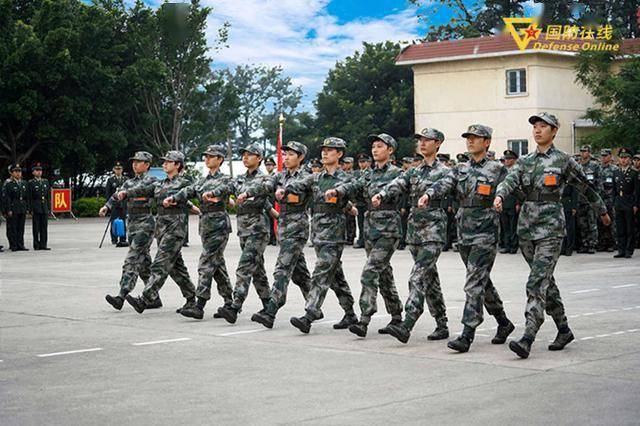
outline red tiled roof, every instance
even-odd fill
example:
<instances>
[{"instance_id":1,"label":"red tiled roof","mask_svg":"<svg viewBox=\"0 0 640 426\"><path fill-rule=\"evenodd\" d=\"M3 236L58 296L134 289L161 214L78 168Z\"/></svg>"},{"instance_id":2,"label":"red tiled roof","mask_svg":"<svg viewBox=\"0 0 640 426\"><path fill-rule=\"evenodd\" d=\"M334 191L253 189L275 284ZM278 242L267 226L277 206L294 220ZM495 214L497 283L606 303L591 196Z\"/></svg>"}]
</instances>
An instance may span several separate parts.
<instances>
[{"instance_id":1,"label":"red tiled roof","mask_svg":"<svg viewBox=\"0 0 640 426\"><path fill-rule=\"evenodd\" d=\"M433 62L451 60L460 57L471 57L477 55L501 54L510 55L506 52L514 52L521 53L513 38L509 33L500 35L475 38L416 44L407 46L396 58L396 63L400 65L407 63ZM621 53L625 54L640 53L640 38L626 39L622 41ZM543 33L538 41L562 44L581 44L590 40L545 40ZM540 50L533 50L534 42L530 42L525 51L535 52L556 53L558 51Z\"/></svg>"}]
</instances>

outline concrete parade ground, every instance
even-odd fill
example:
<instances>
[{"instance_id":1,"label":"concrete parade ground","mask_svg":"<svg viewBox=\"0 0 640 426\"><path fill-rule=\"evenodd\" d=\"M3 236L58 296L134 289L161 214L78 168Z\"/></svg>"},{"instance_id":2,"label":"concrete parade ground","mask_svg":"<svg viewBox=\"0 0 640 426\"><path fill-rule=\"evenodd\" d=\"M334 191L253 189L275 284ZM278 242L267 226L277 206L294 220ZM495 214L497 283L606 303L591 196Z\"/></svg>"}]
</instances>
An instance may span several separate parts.
<instances>
[{"instance_id":1,"label":"concrete parade ground","mask_svg":"<svg viewBox=\"0 0 640 426\"><path fill-rule=\"evenodd\" d=\"M185 302L173 281L168 279L160 294L165 307L137 314L128 303L118 312L104 301L105 294L117 294L122 262L127 249L111 246L108 235L102 250L97 247L107 219L62 220L49 223L50 251L0 253L0 423L4 425L187 424L434 424L546 424L613 425L639 424L640 407L640 252L631 259L613 259L611 252L561 258L555 274L576 340L563 351L549 352L546 347L557 331L548 316L527 360L521 360L504 345L490 344L497 323L486 315L469 353L457 354L446 348L446 341L430 342L426 337L436 326L427 311L420 319L407 346L376 331L389 321L381 298L365 340L331 326L343 316L335 296L330 290L323 308L325 319L314 324L309 335L303 335L289 324L289 317L303 314L304 303L299 289L291 283L287 305L280 311L272 331L250 321L251 315L262 307L253 287L235 326L211 316L222 303L214 290L202 321L187 319L174 312ZM508 315L518 326L510 338L521 337L528 267L521 255L498 255L491 277L503 300ZM438 264L452 336L461 330L464 268L457 252L443 253ZM356 301L360 293L360 275L366 252L346 246L343 257L344 270ZM407 279L413 262L407 250L396 252L392 260L397 288L404 303L408 294ZM193 281L197 283L197 262L201 247L195 217L190 218L190 246L182 251ZM225 256L233 284L240 251L237 235L232 234ZM278 248L269 245L265 255L268 276L271 282ZM316 260L312 248L305 249L310 269ZM24 237L30 249L31 231L29 222ZM2 225L0 243L7 245ZM134 296L143 289L139 279Z\"/></svg>"}]
</instances>

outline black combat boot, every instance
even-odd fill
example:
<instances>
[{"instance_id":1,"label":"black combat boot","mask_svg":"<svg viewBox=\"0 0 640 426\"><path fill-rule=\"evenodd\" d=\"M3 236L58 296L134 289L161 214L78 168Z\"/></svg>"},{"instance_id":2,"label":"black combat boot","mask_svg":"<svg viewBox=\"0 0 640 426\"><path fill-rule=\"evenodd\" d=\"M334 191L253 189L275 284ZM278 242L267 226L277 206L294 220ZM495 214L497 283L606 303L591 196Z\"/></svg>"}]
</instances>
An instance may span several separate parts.
<instances>
[{"instance_id":1,"label":"black combat boot","mask_svg":"<svg viewBox=\"0 0 640 426\"><path fill-rule=\"evenodd\" d=\"M514 352L521 358L525 359L529 356L531 348L533 341L530 337L524 336L518 341L512 340L509 344L509 348Z\"/></svg>"},{"instance_id":2,"label":"black combat boot","mask_svg":"<svg viewBox=\"0 0 640 426\"><path fill-rule=\"evenodd\" d=\"M275 316L268 314L266 310L263 310L259 312L252 315L251 320L251 321L259 323L266 327L270 329L273 328L275 317Z\"/></svg>"},{"instance_id":3,"label":"black combat boot","mask_svg":"<svg viewBox=\"0 0 640 426\"><path fill-rule=\"evenodd\" d=\"M438 321L435 330L430 334L427 337L428 340L441 340L445 339L449 337L449 329L448 329L446 320L444 321Z\"/></svg>"},{"instance_id":4,"label":"black combat boot","mask_svg":"<svg viewBox=\"0 0 640 426\"><path fill-rule=\"evenodd\" d=\"M119 296L115 296L107 295L106 294L105 299L111 306L117 310L121 310L123 306L124 302L123 298Z\"/></svg>"},{"instance_id":5,"label":"black combat boot","mask_svg":"<svg viewBox=\"0 0 640 426\"><path fill-rule=\"evenodd\" d=\"M379 329L378 332L380 334L390 334L389 329L390 326L398 325L402 324L402 322L401 318L392 318L392 319L389 324L388 324L384 327Z\"/></svg>"},{"instance_id":6,"label":"black combat boot","mask_svg":"<svg viewBox=\"0 0 640 426\"><path fill-rule=\"evenodd\" d=\"M388 326L388 334L394 337L401 342L405 344L407 343L410 337L410 332L402 323L397 325L392 325Z\"/></svg>"},{"instance_id":7,"label":"black combat boot","mask_svg":"<svg viewBox=\"0 0 640 426\"><path fill-rule=\"evenodd\" d=\"M499 325L498 326L496 334L491 341L492 344L504 344L506 341L508 336L514 331L515 327L513 324L506 316L503 311L499 316L496 316Z\"/></svg>"},{"instance_id":8,"label":"black combat boot","mask_svg":"<svg viewBox=\"0 0 640 426\"><path fill-rule=\"evenodd\" d=\"M237 319L238 311L235 307L231 306L222 306L218 311L218 312L221 316L223 318L229 323L233 324L235 323Z\"/></svg>"},{"instance_id":9,"label":"black combat boot","mask_svg":"<svg viewBox=\"0 0 640 426\"><path fill-rule=\"evenodd\" d=\"M196 304L191 306L185 307L182 308L180 314L186 317L202 320L204 317L204 308L207 302L208 301L202 298L198 298Z\"/></svg>"},{"instance_id":10,"label":"black combat boot","mask_svg":"<svg viewBox=\"0 0 640 426\"><path fill-rule=\"evenodd\" d=\"M347 329L350 325L355 324L359 321L354 313L348 313L343 316L343 317L340 322L337 323L333 325L334 330L335 329Z\"/></svg>"},{"instance_id":11,"label":"black combat boot","mask_svg":"<svg viewBox=\"0 0 640 426\"><path fill-rule=\"evenodd\" d=\"M152 303L147 305L146 308L147 309L157 309L162 307L163 305L161 300L160 297L157 297Z\"/></svg>"},{"instance_id":12,"label":"black combat boot","mask_svg":"<svg viewBox=\"0 0 640 426\"><path fill-rule=\"evenodd\" d=\"M460 336L453 340L448 342L447 346L451 349L461 353L468 352L470 346L474 339L475 333L475 329L465 326Z\"/></svg>"},{"instance_id":13,"label":"black combat boot","mask_svg":"<svg viewBox=\"0 0 640 426\"><path fill-rule=\"evenodd\" d=\"M559 331L554 341L548 346L548 350L553 351L558 351L563 349L569 343L574 340L574 336L571 330L567 328L564 332Z\"/></svg>"},{"instance_id":14,"label":"black combat boot","mask_svg":"<svg viewBox=\"0 0 640 426\"><path fill-rule=\"evenodd\" d=\"M305 315L306 316L298 317L292 317L290 318L290 322L293 326L297 328L303 333L308 334L310 330L311 326L311 320Z\"/></svg>"},{"instance_id":15,"label":"black combat boot","mask_svg":"<svg viewBox=\"0 0 640 426\"><path fill-rule=\"evenodd\" d=\"M144 300L140 297L134 297L130 295L127 295L126 298L127 302L140 314L142 314L146 308L146 304Z\"/></svg>"},{"instance_id":16,"label":"black combat boot","mask_svg":"<svg viewBox=\"0 0 640 426\"><path fill-rule=\"evenodd\" d=\"M366 337L368 325L368 323L360 322L358 322L358 323L350 325L348 328L349 331L354 334L360 337Z\"/></svg>"},{"instance_id":17,"label":"black combat boot","mask_svg":"<svg viewBox=\"0 0 640 426\"><path fill-rule=\"evenodd\" d=\"M222 309L222 307L229 307L232 305L232 301L230 300L226 300L223 306L219 307L216 312L215 314L214 312L213 318L216 319L222 318L222 316L220 314L220 309Z\"/></svg>"}]
</instances>

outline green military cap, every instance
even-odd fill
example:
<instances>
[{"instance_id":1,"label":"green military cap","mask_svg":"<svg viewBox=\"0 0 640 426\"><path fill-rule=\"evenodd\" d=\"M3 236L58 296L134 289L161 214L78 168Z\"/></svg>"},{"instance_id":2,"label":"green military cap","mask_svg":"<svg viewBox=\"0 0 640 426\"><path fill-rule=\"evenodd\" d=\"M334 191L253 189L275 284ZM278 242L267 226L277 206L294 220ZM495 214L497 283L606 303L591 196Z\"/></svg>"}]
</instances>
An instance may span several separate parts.
<instances>
[{"instance_id":1,"label":"green military cap","mask_svg":"<svg viewBox=\"0 0 640 426\"><path fill-rule=\"evenodd\" d=\"M407 156L402 158L402 162L406 164L413 163L414 159L413 157L409 157Z\"/></svg>"},{"instance_id":2,"label":"green military cap","mask_svg":"<svg viewBox=\"0 0 640 426\"><path fill-rule=\"evenodd\" d=\"M443 133L440 131L434 128L425 128L421 130L421 131L414 134L414 138L417 139L423 137L427 139L437 140L442 142L445 138Z\"/></svg>"},{"instance_id":3,"label":"green military cap","mask_svg":"<svg viewBox=\"0 0 640 426\"><path fill-rule=\"evenodd\" d=\"M8 167L8 170L10 173L14 171L21 171L22 169L20 165L18 164L13 164Z\"/></svg>"},{"instance_id":4,"label":"green military cap","mask_svg":"<svg viewBox=\"0 0 640 426\"><path fill-rule=\"evenodd\" d=\"M351 157L345 157L341 159L342 163L353 163L354 161L355 160Z\"/></svg>"},{"instance_id":5,"label":"green military cap","mask_svg":"<svg viewBox=\"0 0 640 426\"><path fill-rule=\"evenodd\" d=\"M461 135L463 138L467 138L469 136L473 135L489 139L491 139L493 130L491 127L485 125L477 124L473 124L468 127L466 132Z\"/></svg>"},{"instance_id":6,"label":"green military cap","mask_svg":"<svg viewBox=\"0 0 640 426\"><path fill-rule=\"evenodd\" d=\"M41 170L43 170L42 164L40 162L36 162L32 167L32 171Z\"/></svg>"},{"instance_id":7,"label":"green military cap","mask_svg":"<svg viewBox=\"0 0 640 426\"><path fill-rule=\"evenodd\" d=\"M113 169L119 168L123 168L122 162L118 161L116 161L113 167Z\"/></svg>"},{"instance_id":8,"label":"green military cap","mask_svg":"<svg viewBox=\"0 0 640 426\"><path fill-rule=\"evenodd\" d=\"M495 151L493 151L489 150L488 152L487 150L487 156L490 158L495 159L495 153L496 155Z\"/></svg>"},{"instance_id":9,"label":"green military cap","mask_svg":"<svg viewBox=\"0 0 640 426\"><path fill-rule=\"evenodd\" d=\"M628 158L632 157L632 155L631 150L625 147L623 147L619 149L618 153L618 157L622 158L624 157L628 157Z\"/></svg>"},{"instance_id":10,"label":"green military cap","mask_svg":"<svg viewBox=\"0 0 640 426\"><path fill-rule=\"evenodd\" d=\"M268 157L265 161L264 164L267 165L274 165L276 164L273 158L272 157Z\"/></svg>"},{"instance_id":11,"label":"green military cap","mask_svg":"<svg viewBox=\"0 0 640 426\"><path fill-rule=\"evenodd\" d=\"M460 153L456 155L456 158L458 162L465 162L469 161L469 158L467 154L465 153Z\"/></svg>"},{"instance_id":12,"label":"green military cap","mask_svg":"<svg viewBox=\"0 0 640 426\"><path fill-rule=\"evenodd\" d=\"M329 137L323 140L322 147L332 148L343 149L347 148L346 147L346 143L343 139L335 137Z\"/></svg>"},{"instance_id":13,"label":"green military cap","mask_svg":"<svg viewBox=\"0 0 640 426\"><path fill-rule=\"evenodd\" d=\"M507 159L518 159L518 156L516 152L512 150L505 150L503 153L504 158Z\"/></svg>"},{"instance_id":14,"label":"green military cap","mask_svg":"<svg viewBox=\"0 0 640 426\"><path fill-rule=\"evenodd\" d=\"M225 148L217 145L209 145L203 153L203 155L215 156L222 157L224 158L226 155Z\"/></svg>"},{"instance_id":15,"label":"green military cap","mask_svg":"<svg viewBox=\"0 0 640 426\"><path fill-rule=\"evenodd\" d=\"M153 158L152 154L148 152L144 151L137 151L131 158L130 156L130 160L136 161L151 162Z\"/></svg>"},{"instance_id":16,"label":"green military cap","mask_svg":"<svg viewBox=\"0 0 640 426\"><path fill-rule=\"evenodd\" d=\"M166 153L163 157L160 157L161 160L166 161L170 161L180 163L184 163L185 158L183 153L179 151L175 150L171 150Z\"/></svg>"},{"instance_id":17,"label":"green military cap","mask_svg":"<svg viewBox=\"0 0 640 426\"><path fill-rule=\"evenodd\" d=\"M540 112L540 113L530 116L528 120L530 124L534 124L539 121L543 121L548 124L556 128L559 128L559 122L556 116L552 114L545 112Z\"/></svg>"},{"instance_id":18,"label":"green military cap","mask_svg":"<svg viewBox=\"0 0 640 426\"><path fill-rule=\"evenodd\" d=\"M372 134L368 135L367 139L369 143L372 143L378 140L382 141L384 143L395 150L397 149L397 143L393 137L388 134L384 133L380 133L382 134Z\"/></svg>"},{"instance_id":19,"label":"green military cap","mask_svg":"<svg viewBox=\"0 0 640 426\"><path fill-rule=\"evenodd\" d=\"M371 161L371 158L368 154L364 153L359 153L357 156L358 161L364 162Z\"/></svg>"},{"instance_id":20,"label":"green military cap","mask_svg":"<svg viewBox=\"0 0 640 426\"><path fill-rule=\"evenodd\" d=\"M612 153L611 149L605 148L606 149L601 149L600 154L600 156L607 156L612 154Z\"/></svg>"},{"instance_id":21,"label":"green military cap","mask_svg":"<svg viewBox=\"0 0 640 426\"><path fill-rule=\"evenodd\" d=\"M635 160L640 160L640 153L638 153L634 155L633 158Z\"/></svg>"},{"instance_id":22,"label":"green military cap","mask_svg":"<svg viewBox=\"0 0 640 426\"><path fill-rule=\"evenodd\" d=\"M262 148L260 144L258 143L253 143L241 149L240 152L242 154L245 152L261 157L265 156Z\"/></svg>"},{"instance_id":23,"label":"green military cap","mask_svg":"<svg viewBox=\"0 0 640 426\"><path fill-rule=\"evenodd\" d=\"M580 147L580 151L583 152L591 152L591 149L590 145L584 145Z\"/></svg>"},{"instance_id":24,"label":"green military cap","mask_svg":"<svg viewBox=\"0 0 640 426\"><path fill-rule=\"evenodd\" d=\"M445 153L440 153L436 156L439 161L446 161L450 160L450 155Z\"/></svg>"},{"instance_id":25,"label":"green military cap","mask_svg":"<svg viewBox=\"0 0 640 426\"><path fill-rule=\"evenodd\" d=\"M310 163L313 167L321 167L322 165L321 160L315 158L311 160Z\"/></svg>"},{"instance_id":26,"label":"green military cap","mask_svg":"<svg viewBox=\"0 0 640 426\"><path fill-rule=\"evenodd\" d=\"M296 141L290 141L289 140L283 149L286 150L292 151L297 153L297 154L306 156L308 151L306 145Z\"/></svg>"}]
</instances>

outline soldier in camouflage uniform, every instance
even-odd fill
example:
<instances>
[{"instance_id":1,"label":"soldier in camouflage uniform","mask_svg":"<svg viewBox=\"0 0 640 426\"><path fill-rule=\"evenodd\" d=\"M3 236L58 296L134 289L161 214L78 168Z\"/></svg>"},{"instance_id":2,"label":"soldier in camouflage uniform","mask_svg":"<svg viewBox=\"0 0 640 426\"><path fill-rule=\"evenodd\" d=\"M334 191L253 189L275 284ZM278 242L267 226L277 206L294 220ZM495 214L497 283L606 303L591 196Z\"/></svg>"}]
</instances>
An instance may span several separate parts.
<instances>
[{"instance_id":1,"label":"soldier in camouflage uniform","mask_svg":"<svg viewBox=\"0 0 640 426\"><path fill-rule=\"evenodd\" d=\"M635 217L635 248L640 248L640 208L634 215ZM640 176L640 153L636 153L632 158L632 165L633 163L632 169L636 171Z\"/></svg>"},{"instance_id":2,"label":"soldier in camouflage uniform","mask_svg":"<svg viewBox=\"0 0 640 426\"><path fill-rule=\"evenodd\" d=\"M501 236L503 247L500 251L500 253L508 253L513 254L517 253L518 248L517 225L519 209L520 208L519 201L515 195L508 195L503 202L503 209L500 214L501 230ZM515 164L515 162L518 158L518 155L512 150L504 150L505 166L509 172Z\"/></svg>"},{"instance_id":3,"label":"soldier in camouflage uniform","mask_svg":"<svg viewBox=\"0 0 640 426\"><path fill-rule=\"evenodd\" d=\"M356 232L356 217L355 217L348 213L345 213L346 227L346 235L345 237L347 245L353 245L354 243ZM355 176L353 168L354 159L351 157L342 157L342 168L345 172L351 176Z\"/></svg>"},{"instance_id":4,"label":"soldier in camouflage uniform","mask_svg":"<svg viewBox=\"0 0 640 426\"><path fill-rule=\"evenodd\" d=\"M172 205L163 204L165 199L179 192L191 183L179 174L184 165L184 155L178 151L170 151L160 159L164 161L163 167L168 176L164 180L142 184L118 192L118 199L128 198L133 200L143 197L154 198L158 209L155 232L157 240L157 250L156 255L150 267L151 274L140 297L134 297L130 294L126 295L127 302L132 305L137 312L141 313L158 299L158 293L170 274L179 287L186 302L182 309L195 305L195 289L183 260L181 252L186 236L186 224L184 220L184 203L176 203Z\"/></svg>"},{"instance_id":5,"label":"soldier in camouflage uniform","mask_svg":"<svg viewBox=\"0 0 640 426\"><path fill-rule=\"evenodd\" d=\"M594 208L583 194L580 193L578 211L576 220L579 239L577 252L582 253L595 254L598 238L597 220ZM590 146L586 145L580 148L580 153L581 159L580 163L592 189L600 194L603 192L602 183L602 174L600 165L591 155L591 150Z\"/></svg>"},{"instance_id":6,"label":"soldier in camouflage uniform","mask_svg":"<svg viewBox=\"0 0 640 426\"><path fill-rule=\"evenodd\" d=\"M450 193L454 192L461 205L456 218L458 222L458 249L467 270L465 287L466 299L462 321L464 328L460 336L447 344L449 348L459 352L467 352L474 339L476 328L483 322L483 305L491 315L495 317L498 323L497 333L492 340L492 344L502 344L515 327L505 314L502 302L490 278L490 273L495 260L497 249L499 216L492 207L493 200L497 186L507 173L505 167L498 162L489 160L486 155L491 142L492 128L477 124L469 127L462 137L467 139L467 147L471 157L470 162L460 164L441 179L432 185L418 203L422 207L427 206L430 199L440 199Z\"/></svg>"},{"instance_id":7,"label":"soldier in camouflage uniform","mask_svg":"<svg viewBox=\"0 0 640 426\"><path fill-rule=\"evenodd\" d=\"M358 229L358 238L353 248L364 248L365 246L364 242L365 234L364 230L365 214L367 210L367 200L365 200L361 193L356 195L355 206L358 211L357 221ZM354 172L354 178L358 179L363 175L369 173L371 170L371 158L368 154L362 153L357 155L359 169Z\"/></svg>"},{"instance_id":8,"label":"soldier in camouflage uniform","mask_svg":"<svg viewBox=\"0 0 640 426\"><path fill-rule=\"evenodd\" d=\"M260 323L268 328L272 328L277 311L285 304L288 285L290 280L300 287L305 300L307 300L310 287L311 276L308 270L303 251L305 244L309 237L309 224L307 212L308 203L312 195L310 190L300 193L291 190L292 185L310 174L301 169L301 164L307 153L307 147L300 142L290 141L284 147L285 154L284 163L287 170L277 174L274 180L265 187L269 193L275 191L276 198L280 202L281 208L278 233L279 233L280 249L276 263L274 274L274 283L271 289L270 299L264 310L253 315L252 321Z\"/></svg>"},{"instance_id":9,"label":"soldier in camouflage uniform","mask_svg":"<svg viewBox=\"0 0 640 426\"><path fill-rule=\"evenodd\" d=\"M561 250L561 254L567 256L571 256L574 250L576 235L576 217L578 206L578 192L571 184L566 184L563 190L561 198L566 224L565 226L566 234L563 239Z\"/></svg>"},{"instance_id":10,"label":"soldier in camouflage uniform","mask_svg":"<svg viewBox=\"0 0 640 426\"><path fill-rule=\"evenodd\" d=\"M151 274L150 268L151 264L150 247L154 238L155 220L151 211L151 198L146 195L129 199L127 205L127 227L129 247L122 269L122 273L119 285L120 289L118 296L106 295L105 300L117 310L121 310L126 297L134 288L138 277L140 277L146 285ZM123 183L120 188L115 188L112 195L100 210L100 216L104 216L118 204L117 192L140 187L147 187L153 185L156 180L148 172L152 158L150 153L143 151L139 151L131 158L134 176ZM158 296L146 309L158 308L162 306L162 302Z\"/></svg>"},{"instance_id":11,"label":"soldier in camouflage uniform","mask_svg":"<svg viewBox=\"0 0 640 426\"><path fill-rule=\"evenodd\" d=\"M400 235L400 217L398 205L399 194L387 198L385 202L369 206L365 219L365 249L368 257L362 272L361 279L362 289L359 302L361 310L361 316L359 322L350 326L349 331L360 337L365 337L371 317L377 312L377 293L379 289L384 301L387 311L391 316L391 321L388 326L378 330L379 334L388 334L389 326L400 324L402 320L402 305L396 289L390 260L397 246ZM370 172L348 182L341 183L326 192L326 197L344 197L348 194L361 194L364 199L369 200L390 182L403 173L401 169L389 163L390 156L397 148L397 142L388 134L383 133L376 135L369 135L368 140L372 145L371 149L375 165Z\"/></svg>"},{"instance_id":12,"label":"soldier in camouflage uniform","mask_svg":"<svg viewBox=\"0 0 640 426\"><path fill-rule=\"evenodd\" d=\"M275 228L276 219L271 215L269 215L269 232L270 234L269 245L275 246L277 243ZM264 162L266 173L269 176L274 177L276 172L276 164L274 159L270 157L267 157ZM269 206L273 206L275 201L272 196L268 198Z\"/></svg>"},{"instance_id":13,"label":"soldier in camouflage uniform","mask_svg":"<svg viewBox=\"0 0 640 426\"><path fill-rule=\"evenodd\" d=\"M611 226L604 226L601 220L597 220L598 232L598 251L602 251L613 252L616 244L615 210L614 205L613 177L616 167L612 160L611 149L602 149L600 153L601 157L602 186L603 190L600 194L607 207L608 213L613 223Z\"/></svg>"},{"instance_id":14,"label":"soldier in camouflage uniform","mask_svg":"<svg viewBox=\"0 0 640 426\"><path fill-rule=\"evenodd\" d=\"M403 323L390 326L389 333L403 343L407 343L412 329L424 310L425 298L429 311L436 321L436 329L428 336L428 340L441 340L450 336L447 325L446 308L442 293L436 264L446 240L446 214L444 210L444 199L432 199L428 207L418 207L418 201L428 188L447 174L450 170L434 158L444 139L444 134L436 129L426 128L415 135L420 153L424 159L419 166L411 169L395 179L372 199L372 203L385 202L402 193L409 194L409 203L412 207L408 220L407 242L414 261L409 280L409 296L405 305L405 318Z\"/></svg>"},{"instance_id":15,"label":"soldier in camouflage uniform","mask_svg":"<svg viewBox=\"0 0 640 426\"><path fill-rule=\"evenodd\" d=\"M526 287L527 301L525 314L526 322L524 334L520 340L510 341L509 348L522 358L527 358L536 335L544 320L545 310L554 320L559 331L554 342L549 346L549 350L562 350L574 337L568 325L563 304L553 274L560 253L562 241L565 231L565 221L562 204L560 199L565 185L569 182L591 202L596 205L605 225L610 225L610 220L606 208L598 193L594 191L581 168L569 155L555 148L553 141L557 133L559 125L557 118L551 114L543 112L530 117L529 121L533 126L533 137L538 146L536 151L522 157L518 164L498 187L494 204L496 210L500 211L505 197L520 189L524 195L524 202L519 216L518 233L522 254L531 268Z\"/></svg>"},{"instance_id":16,"label":"soldier in camouflage uniform","mask_svg":"<svg viewBox=\"0 0 640 426\"><path fill-rule=\"evenodd\" d=\"M329 137L322 142L322 158L325 169L319 173L307 176L291 184L290 190L297 194L312 191L313 210L311 232L317 260L312 276L311 287L305 315L301 317L291 317L290 323L304 333L309 333L312 322L320 318L322 314L320 310L327 292L330 287L336 294L345 314L340 322L333 325L333 329L345 329L358 321L353 309L354 300L343 273L341 258L345 242L345 229L346 225L345 212L348 202L348 197L325 197L326 191L344 183L349 182L352 178L349 174L341 170L338 163L346 147L344 140L334 137Z\"/></svg>"},{"instance_id":17,"label":"soldier in camouflage uniform","mask_svg":"<svg viewBox=\"0 0 640 426\"><path fill-rule=\"evenodd\" d=\"M409 198L407 193L401 194L398 202L400 207L401 223L401 228L402 232L398 247L398 250L405 250L406 247L407 229L408 218L410 214L411 207L409 204ZM409 170L413 167L413 161L414 157L404 157L402 161L402 170L405 172Z\"/></svg>"},{"instance_id":18,"label":"soldier in camouflage uniform","mask_svg":"<svg viewBox=\"0 0 640 426\"><path fill-rule=\"evenodd\" d=\"M224 253L231 230L231 222L225 207L228 201L231 177L221 174L219 169L225 158L225 153L223 149L213 145L208 147L204 153L205 159L205 164L209 169L207 176L201 178L194 184L184 188L179 192L165 200L162 204L182 203L197 196L201 203L200 207L199 232L202 243L202 252L199 259L198 270L199 277L196 292L197 300L195 305L184 308L180 312L183 316L202 320L204 316L204 307L211 297L212 280L216 280L218 293L223 298L225 306L230 306L232 302L232 289L224 257ZM202 198L205 192L211 192L215 193L215 199L211 202Z\"/></svg>"},{"instance_id":19,"label":"soldier in camouflage uniform","mask_svg":"<svg viewBox=\"0 0 640 426\"><path fill-rule=\"evenodd\" d=\"M270 237L268 213L272 206L269 202L267 193L263 188L272 178L258 170L263 156L262 148L259 143L254 143L241 150L243 163L247 169L246 173L236 177L235 181L230 182L229 193L237 195L237 219L238 233L242 252L236 270L236 282L233 294L233 301L231 305L220 308L219 313L228 323L235 323L248 294L249 287L252 282L265 308L270 299L270 289L264 265L264 253ZM204 194L203 198L214 198L217 192Z\"/></svg>"},{"instance_id":20,"label":"soldier in camouflage uniform","mask_svg":"<svg viewBox=\"0 0 640 426\"><path fill-rule=\"evenodd\" d=\"M47 247L48 235L48 226L50 186L48 180L42 178L42 164L36 163L32 168L33 179L29 180L29 197L30 209L32 213L32 222L33 244L34 250L51 250Z\"/></svg>"}]
</instances>

